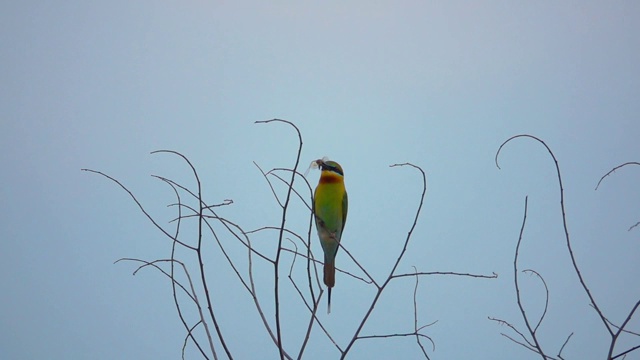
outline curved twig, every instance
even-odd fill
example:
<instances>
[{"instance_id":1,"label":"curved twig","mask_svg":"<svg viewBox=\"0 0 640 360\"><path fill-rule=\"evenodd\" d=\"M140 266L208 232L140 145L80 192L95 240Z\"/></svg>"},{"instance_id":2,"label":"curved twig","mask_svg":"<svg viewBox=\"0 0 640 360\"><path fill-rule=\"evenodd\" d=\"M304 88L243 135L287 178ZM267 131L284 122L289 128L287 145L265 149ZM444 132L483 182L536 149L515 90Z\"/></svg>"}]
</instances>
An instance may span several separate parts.
<instances>
[{"instance_id":1,"label":"curved twig","mask_svg":"<svg viewBox=\"0 0 640 360\"><path fill-rule=\"evenodd\" d=\"M606 174L600 178L596 187L595 190L599 190L598 189L602 181L608 176L617 170L623 167L630 165L640 165L640 163L638 162L629 162L621 164L615 167ZM630 231L636 227L640 226L640 220L633 225L629 227L628 231Z\"/></svg>"},{"instance_id":2,"label":"curved twig","mask_svg":"<svg viewBox=\"0 0 640 360\"><path fill-rule=\"evenodd\" d=\"M191 328L187 327L187 334L184 339L182 348L181 353L182 359L185 360L185 353L186 347L188 343L188 339L192 339L195 343L196 341L195 337L192 334L196 327L202 323L202 321L197 321ZM203 352L202 354L207 360L208 358Z\"/></svg>"},{"instance_id":3,"label":"curved twig","mask_svg":"<svg viewBox=\"0 0 640 360\"><path fill-rule=\"evenodd\" d=\"M178 260L174 259L159 259L152 261L148 261L135 258L121 258L114 262L115 263L122 261L130 261L143 263L132 274L136 275L138 271L148 266L151 266L158 270L172 281L172 284L178 285L184 292L188 296L189 296L199 310L200 320L206 328L206 323L204 320L204 316L191 278L185 264ZM162 262L176 263L181 265L189 283L191 291L188 290L170 274L156 264ZM206 360L208 357L195 337L193 337L191 329L187 326L188 336L191 337L197 347ZM218 359L209 333L207 330L209 341L214 359ZM186 322L182 323L186 326Z\"/></svg>"},{"instance_id":4,"label":"curved twig","mask_svg":"<svg viewBox=\"0 0 640 360\"><path fill-rule=\"evenodd\" d=\"M270 175L275 177L289 187L291 185L287 181L275 173L275 171L294 172L290 169L280 168L275 168L271 170L265 174ZM312 211L311 207L304 198L297 190L293 189L293 191L308 209ZM299 176L305 183L310 193L313 193L311 186L306 178L299 172L295 171L295 174Z\"/></svg>"},{"instance_id":5,"label":"curved twig","mask_svg":"<svg viewBox=\"0 0 640 360\"><path fill-rule=\"evenodd\" d=\"M549 301L549 291L546 283L543 277L536 271L532 269L526 269L521 272L525 273L529 272L537 276L541 281L545 289L545 304L543 312L538 322L533 331L536 332L543 320L547 312Z\"/></svg>"},{"instance_id":6,"label":"curved twig","mask_svg":"<svg viewBox=\"0 0 640 360\"><path fill-rule=\"evenodd\" d=\"M567 224L565 207L564 202L564 191L562 179L558 162L554 154L545 142L534 136L526 134L522 134L511 137L501 144L495 156L495 160L496 166L500 169L498 162L498 158L501 151L504 146L511 141L517 138L523 137L532 139L543 145L554 161L560 192L560 204L562 215L563 229L564 229L566 244L571 260L574 269L579 279L580 283L587 295L590 301L610 335L613 336L613 331L606 321L603 313L597 304L580 271L574 254L572 248Z\"/></svg>"},{"instance_id":7,"label":"curved twig","mask_svg":"<svg viewBox=\"0 0 640 360\"><path fill-rule=\"evenodd\" d=\"M173 241L177 242L181 245L187 248L192 250L196 250L196 248L180 241L175 238L171 235L158 224L144 208L132 192L120 182L114 178L102 172L90 169L84 168L80 170L93 173L98 174L114 182L118 185L125 191L126 191L137 205L144 215L151 221L153 225Z\"/></svg>"},{"instance_id":8,"label":"curved twig","mask_svg":"<svg viewBox=\"0 0 640 360\"><path fill-rule=\"evenodd\" d=\"M536 352L542 356L543 360L545 359L545 355L539 342L537 338L535 330L532 328L523 305L522 305L519 287L518 278L518 273L517 262L518 258L519 250L521 244L526 223L528 204L528 195L525 199L523 220L515 252L514 260L513 264L514 268L514 280L516 292L517 302L519 308L526 326L533 340L534 345Z\"/></svg>"},{"instance_id":9,"label":"curved twig","mask_svg":"<svg viewBox=\"0 0 640 360\"><path fill-rule=\"evenodd\" d=\"M353 336L341 356L341 359L344 359L354 344L359 339L359 335L378 301L382 293L391 280L394 273L405 253L412 234L415 228L423 205L427 187L426 175L420 167L410 163L405 163L401 164L394 164L389 167L409 166L421 171L423 187L418 207L415 214L413 223L408 232L402 249L395 263L385 281L382 285L378 287L377 291L365 315L361 321Z\"/></svg>"},{"instance_id":10,"label":"curved twig","mask_svg":"<svg viewBox=\"0 0 640 360\"><path fill-rule=\"evenodd\" d=\"M172 292L174 303L180 319L184 327L187 331L182 350L182 357L184 360L185 348L190 337L205 359L209 359L197 340L192 334L193 330L198 324L202 323L204 327L212 354L215 360L217 360L217 355L213 341L205 319L202 316L200 305L197 301L196 294L192 284L191 284L191 288L194 293L193 299L199 309L200 321L190 328L185 320L177 295L175 281L172 281ZM162 180L172 188L177 199L178 209L178 219L174 236L175 239L178 239L180 232L182 212L181 202L181 198L176 186L169 182ZM175 279L175 255L177 242L174 241L172 244L170 268L170 273L171 279ZM182 264L183 269L187 275L188 280L191 283L191 279L184 264Z\"/></svg>"},{"instance_id":11,"label":"curved twig","mask_svg":"<svg viewBox=\"0 0 640 360\"><path fill-rule=\"evenodd\" d=\"M282 250L282 244L288 207L292 192L296 174L300 159L303 143L301 134L296 125L289 121L280 119L270 119L272 120L260 121L256 121L255 124L265 124L273 122L280 122L285 123L294 128L297 133L299 141L299 144L292 176L283 207L280 227L281 229L278 239L278 247L276 253L276 257L274 265L274 287L276 328L280 358L284 360L284 353L281 328L279 295L279 262Z\"/></svg>"},{"instance_id":12,"label":"curved twig","mask_svg":"<svg viewBox=\"0 0 640 360\"><path fill-rule=\"evenodd\" d=\"M436 323L437 320L429 324L418 327L418 317L417 296L417 292L419 284L419 276L415 275L415 283L413 295L414 320L414 331L417 343L426 359L430 360L430 359L423 345L420 340L420 336L419 331L423 329ZM432 351L435 351L435 343L431 338L427 336L430 341L432 345ZM417 275L417 271L418 272L416 267L414 266L414 270Z\"/></svg>"},{"instance_id":13,"label":"curved twig","mask_svg":"<svg viewBox=\"0 0 640 360\"><path fill-rule=\"evenodd\" d=\"M265 173L259 165L254 161L254 165L256 166L263 176L268 184L273 195L276 200L281 208L285 207L284 206L280 200L271 182L268 178L268 173Z\"/></svg>"},{"instance_id":14,"label":"curved twig","mask_svg":"<svg viewBox=\"0 0 640 360\"><path fill-rule=\"evenodd\" d=\"M574 333L572 332L567 338L561 347L557 355L559 359L564 360L564 359L561 354L563 350L569 341L571 337L572 337Z\"/></svg>"},{"instance_id":15,"label":"curved twig","mask_svg":"<svg viewBox=\"0 0 640 360\"><path fill-rule=\"evenodd\" d=\"M445 271L434 271L430 272L421 272L411 273L397 274L392 276L392 278L410 277L417 276L443 275L452 276L458 276L478 278L484 278L491 279L498 278L498 276L495 272L490 275L475 274Z\"/></svg>"},{"instance_id":16,"label":"curved twig","mask_svg":"<svg viewBox=\"0 0 640 360\"><path fill-rule=\"evenodd\" d=\"M204 208L202 198L202 188L199 176L195 168L189 159L182 154L176 151L163 149L151 152L151 154L166 153L176 155L183 159L191 169L197 184L197 197L199 205L199 209L198 213L199 217L198 222L198 244L196 250L198 260L200 276L207 304L207 308L220 342L229 359L233 358L224 338L216 316L214 312L209 288L204 269L204 261L202 255L202 239L203 233L202 229Z\"/></svg>"},{"instance_id":17,"label":"curved twig","mask_svg":"<svg viewBox=\"0 0 640 360\"><path fill-rule=\"evenodd\" d=\"M626 355L626 354L639 348L640 348L640 345L632 348L617 355L613 356L613 353L616 342L619 337L623 332L625 327L629 322L632 318L635 312L640 306L640 299L634 306L618 329L613 336L610 347L609 352L609 358L614 359L620 356Z\"/></svg>"},{"instance_id":18,"label":"curved twig","mask_svg":"<svg viewBox=\"0 0 640 360\"><path fill-rule=\"evenodd\" d=\"M536 352L534 348L535 346L531 341L527 339L525 335L520 331L512 324L504 320L496 318L490 317L488 317L489 320L497 322L501 325L505 325L511 329L520 336L523 340L525 342L528 344L527 348L535 352ZM515 342L513 339L505 334L502 333L500 334L510 339Z\"/></svg>"},{"instance_id":19,"label":"curved twig","mask_svg":"<svg viewBox=\"0 0 640 360\"><path fill-rule=\"evenodd\" d=\"M601 177L597 184L595 188L597 191L602 181L611 174L617 170L623 167L630 165L639 165L640 167L640 162L628 162L624 163L615 167L611 170Z\"/></svg>"}]
</instances>

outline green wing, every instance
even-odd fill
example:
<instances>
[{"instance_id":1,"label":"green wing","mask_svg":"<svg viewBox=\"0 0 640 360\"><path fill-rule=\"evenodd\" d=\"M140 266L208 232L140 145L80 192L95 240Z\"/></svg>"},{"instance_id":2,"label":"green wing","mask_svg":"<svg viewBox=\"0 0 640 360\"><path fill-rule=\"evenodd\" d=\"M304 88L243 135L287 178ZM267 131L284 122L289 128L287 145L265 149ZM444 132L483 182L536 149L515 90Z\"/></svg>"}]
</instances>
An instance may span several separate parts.
<instances>
[{"instance_id":1,"label":"green wing","mask_svg":"<svg viewBox=\"0 0 640 360\"><path fill-rule=\"evenodd\" d=\"M348 198L347 193L345 190L342 202L342 225L341 234L342 234L346 221L347 217L348 207Z\"/></svg>"}]
</instances>

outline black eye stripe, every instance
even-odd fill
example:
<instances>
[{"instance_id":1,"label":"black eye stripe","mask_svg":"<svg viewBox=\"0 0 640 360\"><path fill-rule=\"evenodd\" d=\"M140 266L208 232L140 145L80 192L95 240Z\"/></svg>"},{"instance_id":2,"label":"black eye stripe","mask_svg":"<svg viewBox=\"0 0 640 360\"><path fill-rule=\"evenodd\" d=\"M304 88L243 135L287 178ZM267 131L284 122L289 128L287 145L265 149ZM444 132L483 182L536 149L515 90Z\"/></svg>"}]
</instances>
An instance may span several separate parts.
<instances>
[{"instance_id":1,"label":"black eye stripe","mask_svg":"<svg viewBox=\"0 0 640 360\"><path fill-rule=\"evenodd\" d=\"M331 166L325 163L322 164L322 169L325 170L331 171L343 176L344 176L343 171L342 171L338 168L334 166Z\"/></svg>"}]
</instances>

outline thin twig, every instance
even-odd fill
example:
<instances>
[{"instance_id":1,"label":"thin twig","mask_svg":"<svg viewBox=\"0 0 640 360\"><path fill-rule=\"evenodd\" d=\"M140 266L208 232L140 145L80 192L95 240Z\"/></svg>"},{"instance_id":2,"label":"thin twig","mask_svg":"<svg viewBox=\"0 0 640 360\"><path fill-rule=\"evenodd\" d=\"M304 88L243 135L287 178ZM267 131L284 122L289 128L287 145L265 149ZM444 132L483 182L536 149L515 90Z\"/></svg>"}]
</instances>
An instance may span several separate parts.
<instances>
[{"instance_id":1,"label":"thin twig","mask_svg":"<svg viewBox=\"0 0 640 360\"><path fill-rule=\"evenodd\" d=\"M414 320L414 331L417 343L426 359L430 359L425 349L420 340L419 331L428 325L421 326L423 327L418 327L418 318L417 295L417 291L419 284L419 276L415 275L415 283L413 295ZM433 351L435 351L435 344L429 336L428 338L431 342L433 346ZM414 270L417 275L417 269L414 265Z\"/></svg>"},{"instance_id":2,"label":"thin twig","mask_svg":"<svg viewBox=\"0 0 640 360\"><path fill-rule=\"evenodd\" d=\"M629 322L640 305L640 299L634 306L629 313L623 323L619 326L617 331L613 335L609 351L609 358L613 359L618 357L621 355L626 354L631 351L626 351L613 357L613 353L616 342L620 335L623 333L624 329ZM631 349L632 351L636 349Z\"/></svg>"},{"instance_id":3,"label":"thin twig","mask_svg":"<svg viewBox=\"0 0 640 360\"><path fill-rule=\"evenodd\" d=\"M168 237L173 240L177 242L183 246L192 250L196 250L196 248L187 244L183 243L176 239L165 230L158 224L155 221L144 208L138 200L131 191L120 182L114 178L102 172L90 169L82 169L80 170L98 174L114 182L118 185L125 191L126 191L137 205L142 212L153 224L157 228Z\"/></svg>"},{"instance_id":4,"label":"thin twig","mask_svg":"<svg viewBox=\"0 0 640 360\"><path fill-rule=\"evenodd\" d=\"M611 356L611 360L614 360L620 357L626 357L626 355L636 350L640 349L640 345L637 345L619 354L612 357Z\"/></svg>"},{"instance_id":5,"label":"thin twig","mask_svg":"<svg viewBox=\"0 0 640 360\"><path fill-rule=\"evenodd\" d=\"M264 172L260 166L254 161L254 164L259 170L267 182L274 197L278 203L281 208L284 207L284 206L280 200L271 182L268 177L268 174Z\"/></svg>"},{"instance_id":6,"label":"thin twig","mask_svg":"<svg viewBox=\"0 0 640 360\"><path fill-rule=\"evenodd\" d=\"M517 340L506 334L502 333L500 334L505 337L515 343L522 346L527 349L537 354L538 354L537 350L535 348L531 347L524 343ZM557 360L556 358L549 356L545 355L544 358L545 359Z\"/></svg>"},{"instance_id":7,"label":"thin twig","mask_svg":"<svg viewBox=\"0 0 640 360\"><path fill-rule=\"evenodd\" d=\"M299 164L303 143L301 134L298 128L294 124L289 121L280 119L271 119L273 120L259 121L255 121L256 124L276 122L280 122L288 124L294 128L298 134L299 144L290 184L283 207L281 219L281 230L278 239L278 246L274 266L274 285L275 311L276 329L278 341L278 346L281 359L284 359L284 354L282 338L280 314L280 304L279 299L280 295L279 290L279 262L282 250L282 244L284 233L287 212L289 203L293 189L297 168Z\"/></svg>"},{"instance_id":8,"label":"thin twig","mask_svg":"<svg viewBox=\"0 0 640 360\"><path fill-rule=\"evenodd\" d=\"M465 273L445 271L433 271L431 272L421 272L411 273L397 274L392 276L392 278L410 277L417 276L445 275L448 276L460 276L478 278L485 278L489 279L498 278L498 276L495 272L490 275L477 274Z\"/></svg>"},{"instance_id":9,"label":"thin twig","mask_svg":"<svg viewBox=\"0 0 640 360\"><path fill-rule=\"evenodd\" d=\"M623 167L630 165L640 165L640 162L627 162L622 164L615 167L606 174L600 178L596 187L595 190L599 190L598 189L602 181L608 176L617 170ZM628 230L629 231L640 225L640 221L630 227Z\"/></svg>"},{"instance_id":10,"label":"thin twig","mask_svg":"<svg viewBox=\"0 0 640 360\"><path fill-rule=\"evenodd\" d=\"M513 264L514 268L514 280L516 292L517 303L521 313L526 326L531 336L537 352L544 360L546 357L538 340L536 335L536 331L532 327L527 316L523 305L522 305L519 287L518 278L518 273L517 262L518 258L519 250L521 244L526 223L528 203L528 195L525 198L524 212L522 224L515 252L514 260ZM542 318L539 320L542 321Z\"/></svg>"},{"instance_id":11,"label":"thin twig","mask_svg":"<svg viewBox=\"0 0 640 360\"><path fill-rule=\"evenodd\" d=\"M596 191L599 187L602 181L608 176L617 170L623 167L630 165L639 165L640 167L640 162L628 162L624 163L615 167L600 178L596 187L595 188Z\"/></svg>"},{"instance_id":12,"label":"thin twig","mask_svg":"<svg viewBox=\"0 0 640 360\"><path fill-rule=\"evenodd\" d=\"M384 338L403 337L417 336L431 340L427 335L421 334L416 334L415 332L411 332L409 333L396 333L392 334L372 335L362 335L357 338L360 339L373 339Z\"/></svg>"},{"instance_id":13,"label":"thin twig","mask_svg":"<svg viewBox=\"0 0 640 360\"><path fill-rule=\"evenodd\" d=\"M559 359L564 360L564 359L561 354L563 350L569 341L571 337L572 337L574 333L572 332L567 338L561 347L557 355Z\"/></svg>"},{"instance_id":14,"label":"thin twig","mask_svg":"<svg viewBox=\"0 0 640 360\"><path fill-rule=\"evenodd\" d=\"M266 173L267 175L271 175L275 177L289 187L290 185L288 182L277 174L274 171L293 172L291 169L279 168L275 168ZM312 211L311 207L300 193L294 188L293 191L307 208ZM299 176L306 183L308 191L312 192L311 186L306 178L300 173L296 171L295 174Z\"/></svg>"},{"instance_id":15,"label":"thin twig","mask_svg":"<svg viewBox=\"0 0 640 360\"><path fill-rule=\"evenodd\" d=\"M202 217L205 224L208 228L222 253L234 272L241 282L245 289L250 290L248 285L231 259L216 232L211 224L207 219L215 219L224 222L228 220L215 216L205 215L201 216L196 213L191 215L184 215L180 217L183 219L194 217L200 218ZM181 204L179 205L188 209L195 212L196 210L187 205ZM236 236L236 238L239 238L231 229L227 228L229 232ZM242 228L238 230L242 232Z\"/></svg>"},{"instance_id":16,"label":"thin twig","mask_svg":"<svg viewBox=\"0 0 640 360\"><path fill-rule=\"evenodd\" d=\"M562 179L558 162L554 154L545 142L534 136L526 134L522 134L511 137L501 144L496 154L495 159L496 166L500 169L498 162L498 158L502 148L511 141L517 138L523 137L532 139L543 145L554 161L560 193L560 205L562 216L563 227L565 235L566 244L571 260L574 269L578 277L580 282L590 301L610 335L613 336L613 331L606 321L603 313L598 306L580 271L574 254L572 248L568 228L564 200L564 191Z\"/></svg>"},{"instance_id":17,"label":"thin twig","mask_svg":"<svg viewBox=\"0 0 640 360\"><path fill-rule=\"evenodd\" d=\"M320 327L324 333L327 337L340 352L342 352L341 348L333 338L330 333L325 327L321 321L317 316L317 310L321 300L324 293L324 289L320 289L318 296L318 298L314 300L313 307L306 301L299 287L291 277L290 279L295 289L303 301L303 302L311 314L313 321L317 322ZM301 359L302 351L300 351L298 355L298 359Z\"/></svg>"},{"instance_id":18,"label":"thin twig","mask_svg":"<svg viewBox=\"0 0 640 360\"><path fill-rule=\"evenodd\" d=\"M308 343L313 326L316 321L325 334L338 350L342 351L339 346L317 317L317 312L323 292L322 289L317 300L312 297L313 307L311 307L293 277L293 268L296 258L295 254L288 276L290 281L305 305L310 312L310 317L304 339L298 354L297 359L300 360L305 350ZM298 254L297 247L296 248L296 254Z\"/></svg>"},{"instance_id":19,"label":"thin twig","mask_svg":"<svg viewBox=\"0 0 640 360\"><path fill-rule=\"evenodd\" d=\"M370 280L363 279L361 278L363 281L369 284L373 283L379 290L380 286L378 284L375 280L367 271L357 260L344 245L343 246L341 242L338 243L340 249L344 249L343 250L349 257L360 269L367 277ZM357 276L353 275L354 277L358 278Z\"/></svg>"},{"instance_id":20,"label":"thin twig","mask_svg":"<svg viewBox=\"0 0 640 360\"><path fill-rule=\"evenodd\" d=\"M182 357L183 360L185 359L185 353L186 347L188 343L188 340L191 339L195 342L195 338L193 335L193 331L194 329L203 322L199 321L192 326L193 327L187 328L187 334L184 339L181 353ZM208 358L203 352L202 354L207 360Z\"/></svg>"},{"instance_id":21,"label":"thin twig","mask_svg":"<svg viewBox=\"0 0 640 360\"><path fill-rule=\"evenodd\" d=\"M631 331L624 329L623 328L623 332L631 335L640 336L640 333ZM607 318L606 321L612 326L617 329L620 329L620 327L616 325Z\"/></svg>"},{"instance_id":22,"label":"thin twig","mask_svg":"<svg viewBox=\"0 0 640 360\"><path fill-rule=\"evenodd\" d=\"M537 271L530 269L525 269L522 273L526 273L528 272L536 275L541 281L545 289L545 304L543 312L538 322L533 331L535 333L539 327L543 320L546 314L548 309L549 299L549 291L546 283L544 279Z\"/></svg>"},{"instance_id":23,"label":"thin twig","mask_svg":"<svg viewBox=\"0 0 640 360\"><path fill-rule=\"evenodd\" d=\"M405 253L412 234L415 228L423 205L427 187L426 176L423 170L418 166L408 163L404 163L402 164L393 164L391 167L409 166L419 170L422 176L422 192L419 204L415 214L413 223L408 233L401 251L384 283L379 287L365 315L362 319L350 342L345 349L340 358L344 359L354 344L359 339L359 335L372 312L383 291L389 282L393 279L392 277L394 273Z\"/></svg>"},{"instance_id":24,"label":"thin twig","mask_svg":"<svg viewBox=\"0 0 640 360\"><path fill-rule=\"evenodd\" d=\"M176 287L176 283L172 280L172 294L175 306L182 324L187 331L182 351L182 358L184 359L186 345L189 338L191 338L206 360L208 357L204 352L199 343L192 333L194 328L201 323L206 326L206 321L202 315L201 307L197 300L195 291L192 284L190 284L194 293L192 298L199 310L201 317L200 321L192 327L188 326L177 297ZM172 188L177 199L178 207L178 220L176 224L176 230L174 235L174 239L178 239L180 233L181 219L180 221L182 215L181 198L176 186L169 182L162 180ZM170 268L170 274L172 279L175 279L175 255L177 244L175 240L172 244ZM217 360L217 355L213 341L207 327L206 331L209 344L214 359ZM182 266L187 275L190 283L191 281L185 265L183 263Z\"/></svg>"},{"instance_id":25,"label":"thin twig","mask_svg":"<svg viewBox=\"0 0 640 360\"><path fill-rule=\"evenodd\" d=\"M185 264L178 260L174 259L159 259L152 261L148 261L135 258L122 258L114 262L127 261L140 262L144 264L140 266L133 272L133 276L142 269L148 266L154 267L171 280L173 284L177 285L189 296L196 306L198 308L201 320L206 327L206 322L204 322L204 317L202 313L200 304L197 297L192 281ZM157 264L162 262L177 263L181 265L184 271L190 285L191 291L189 291L171 275L157 265ZM191 336L193 341L203 356L208 360L208 357L195 337ZM212 341L209 341L214 359L217 359L217 356ZM191 330L187 326L188 334L191 334ZM182 323L186 326L186 322Z\"/></svg>"},{"instance_id":26,"label":"thin twig","mask_svg":"<svg viewBox=\"0 0 640 360\"><path fill-rule=\"evenodd\" d=\"M256 290L253 274L253 261L252 254L256 253L251 246L251 242L250 238L247 233L243 232L247 242L248 246L248 270L250 285L251 287L250 292L252 299L265 328L266 329L274 344L278 347L280 347L279 340L273 332L262 309ZM292 359L287 352L283 350L283 356L290 360Z\"/></svg>"},{"instance_id":27,"label":"thin twig","mask_svg":"<svg viewBox=\"0 0 640 360\"><path fill-rule=\"evenodd\" d=\"M489 320L495 321L501 324L501 325L505 325L511 329L516 333L532 348L536 347L535 346L531 341L527 339L525 335L520 331L512 324L504 320L496 318L488 317Z\"/></svg>"},{"instance_id":28,"label":"thin twig","mask_svg":"<svg viewBox=\"0 0 640 360\"><path fill-rule=\"evenodd\" d=\"M162 153L167 153L176 155L182 158L188 165L191 169L197 184L197 197L199 204L198 237L198 245L196 250L198 261L200 276L207 304L208 311L214 325L218 338L226 353L229 359L233 358L229 348L228 348L214 312L204 269L204 263L201 250L203 233L202 232L203 214L204 208L202 198L202 189L200 180L196 169L187 157L180 153L172 150L158 150L151 152L151 154ZM206 322L205 323L205 329L207 329Z\"/></svg>"}]
</instances>

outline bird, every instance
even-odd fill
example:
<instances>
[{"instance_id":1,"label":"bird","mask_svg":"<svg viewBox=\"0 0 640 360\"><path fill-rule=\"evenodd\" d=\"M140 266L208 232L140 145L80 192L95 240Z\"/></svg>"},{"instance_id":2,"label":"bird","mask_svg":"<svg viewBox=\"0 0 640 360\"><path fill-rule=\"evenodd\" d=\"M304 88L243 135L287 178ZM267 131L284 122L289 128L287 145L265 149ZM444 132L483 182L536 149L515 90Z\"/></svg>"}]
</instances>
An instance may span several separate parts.
<instances>
[{"instance_id":1,"label":"bird","mask_svg":"<svg viewBox=\"0 0 640 360\"><path fill-rule=\"evenodd\" d=\"M323 159L315 160L315 164L321 171L321 175L317 186L314 192L314 214L316 227L320 241L324 254L324 283L328 289L328 314L331 310L331 291L335 284L335 259L340 243L347 218L348 204L348 198L344 182L344 173L342 167L336 162Z\"/></svg>"}]
</instances>

